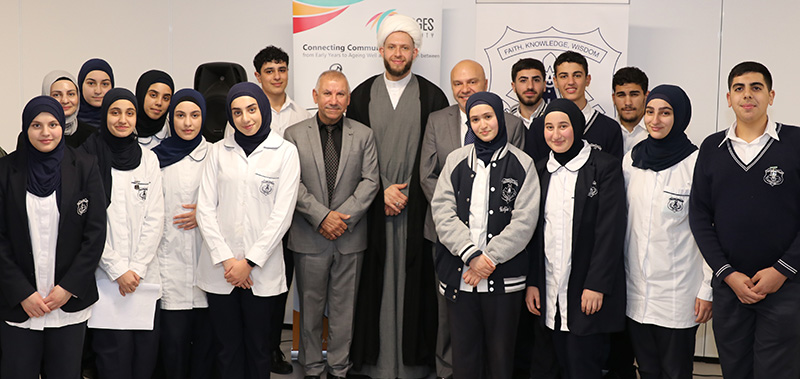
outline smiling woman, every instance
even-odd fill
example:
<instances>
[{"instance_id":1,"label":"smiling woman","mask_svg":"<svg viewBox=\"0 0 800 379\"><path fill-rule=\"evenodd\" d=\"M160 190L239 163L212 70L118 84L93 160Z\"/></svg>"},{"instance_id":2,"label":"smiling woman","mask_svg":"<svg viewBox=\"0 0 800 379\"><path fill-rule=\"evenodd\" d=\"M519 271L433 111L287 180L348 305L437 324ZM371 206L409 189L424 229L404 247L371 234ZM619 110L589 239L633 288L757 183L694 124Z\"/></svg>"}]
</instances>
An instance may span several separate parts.
<instances>
[{"instance_id":1,"label":"smiling woman","mask_svg":"<svg viewBox=\"0 0 800 379\"><path fill-rule=\"evenodd\" d=\"M144 147L151 150L169 136L169 126L167 122L167 115L174 89L173 79L165 72L158 70L150 70L141 75L136 85L136 96L139 106L137 113L136 131L138 142Z\"/></svg>"},{"instance_id":2,"label":"smiling woman","mask_svg":"<svg viewBox=\"0 0 800 379\"><path fill-rule=\"evenodd\" d=\"M93 58L84 63L79 72L77 84L80 86L80 107L78 115L78 119L83 122L98 129L101 128L101 107L103 98L108 91L114 87L114 75L111 67L105 60L97 58Z\"/></svg>"},{"instance_id":3,"label":"smiling woman","mask_svg":"<svg viewBox=\"0 0 800 379\"><path fill-rule=\"evenodd\" d=\"M77 147L85 141L96 129L85 123L78 120L78 113L80 105L80 94L74 77L66 71L57 70L51 72L44 77L42 84L42 95L52 97L60 103L65 114L65 122L62 126L64 131L63 134L67 145L73 147Z\"/></svg>"}]
</instances>

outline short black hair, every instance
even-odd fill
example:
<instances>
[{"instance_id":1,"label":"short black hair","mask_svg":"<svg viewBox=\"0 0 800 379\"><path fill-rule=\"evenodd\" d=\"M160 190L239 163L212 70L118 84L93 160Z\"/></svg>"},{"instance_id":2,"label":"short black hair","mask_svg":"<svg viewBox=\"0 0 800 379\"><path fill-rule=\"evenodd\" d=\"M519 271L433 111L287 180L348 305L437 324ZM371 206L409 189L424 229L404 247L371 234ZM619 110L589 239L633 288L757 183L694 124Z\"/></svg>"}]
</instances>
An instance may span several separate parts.
<instances>
[{"instance_id":1,"label":"short black hair","mask_svg":"<svg viewBox=\"0 0 800 379\"><path fill-rule=\"evenodd\" d=\"M643 92L647 92L649 83L647 75L640 69L636 67L631 66L622 68L615 73L612 80L612 92L615 92L617 86L621 86L630 83L632 83L640 86Z\"/></svg>"},{"instance_id":2,"label":"short black hair","mask_svg":"<svg viewBox=\"0 0 800 379\"><path fill-rule=\"evenodd\" d=\"M512 67L511 74L513 83L516 79L516 75L523 70L534 69L539 71L544 79L546 73L545 68L542 62L537 59L531 58L522 58L515 63Z\"/></svg>"},{"instance_id":3,"label":"short black hair","mask_svg":"<svg viewBox=\"0 0 800 379\"><path fill-rule=\"evenodd\" d=\"M589 74L588 69L588 63L585 57L579 53L570 50L560 54L556 59L553 68L557 74L557 67L563 63L577 63L581 65L584 70L584 74Z\"/></svg>"},{"instance_id":4,"label":"short black hair","mask_svg":"<svg viewBox=\"0 0 800 379\"><path fill-rule=\"evenodd\" d=\"M256 72L260 72L263 65L268 62L274 62L278 63L285 62L288 67L289 61L289 57L287 53L281 49L275 46L271 45L258 52L254 58L253 63L255 67Z\"/></svg>"},{"instance_id":5,"label":"short black hair","mask_svg":"<svg viewBox=\"0 0 800 379\"><path fill-rule=\"evenodd\" d=\"M772 91L772 76L766 66L758 62L750 61L745 61L734 66L731 70L728 77L728 90L730 90L733 83L734 78L752 72L762 74L766 83L765 84L768 91Z\"/></svg>"}]
</instances>

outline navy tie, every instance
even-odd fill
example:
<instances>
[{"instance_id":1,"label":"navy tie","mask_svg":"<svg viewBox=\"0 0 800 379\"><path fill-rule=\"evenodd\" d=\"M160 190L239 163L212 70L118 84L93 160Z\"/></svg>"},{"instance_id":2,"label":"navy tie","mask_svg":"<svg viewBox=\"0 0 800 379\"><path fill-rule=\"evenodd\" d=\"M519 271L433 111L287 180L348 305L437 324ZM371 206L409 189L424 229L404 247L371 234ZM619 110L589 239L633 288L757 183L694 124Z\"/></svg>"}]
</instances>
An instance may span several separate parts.
<instances>
[{"instance_id":1,"label":"navy tie","mask_svg":"<svg viewBox=\"0 0 800 379\"><path fill-rule=\"evenodd\" d=\"M475 141L475 134L472 132L471 127L469 121L466 122L467 130L467 131L464 138L464 146L472 145Z\"/></svg>"}]
</instances>

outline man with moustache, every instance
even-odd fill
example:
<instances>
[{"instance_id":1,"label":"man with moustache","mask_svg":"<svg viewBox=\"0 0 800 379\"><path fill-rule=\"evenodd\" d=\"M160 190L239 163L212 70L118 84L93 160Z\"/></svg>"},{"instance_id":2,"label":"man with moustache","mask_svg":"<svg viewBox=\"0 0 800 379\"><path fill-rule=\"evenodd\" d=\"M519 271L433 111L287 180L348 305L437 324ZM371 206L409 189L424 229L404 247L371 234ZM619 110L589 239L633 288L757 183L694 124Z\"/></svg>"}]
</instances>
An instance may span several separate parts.
<instances>
[{"instance_id":1,"label":"man with moustache","mask_svg":"<svg viewBox=\"0 0 800 379\"><path fill-rule=\"evenodd\" d=\"M380 189L369 211L368 246L364 261L356 311L354 337L351 354L357 373L376 378L419 378L426 376L433 361L437 324L435 293L430 289L434 287L433 262L429 249L425 251L424 224L428 204L422 190L419 170L420 150L427 120L430 113L449 105L444 93L434 84L410 71L413 60L417 57L422 40L422 32L417 22L408 16L396 14L383 19L377 32L379 51L384 60L385 72L367 79L354 90L346 115L372 128L375 136L380 170Z\"/></svg>"},{"instance_id":2,"label":"man with moustache","mask_svg":"<svg viewBox=\"0 0 800 379\"><path fill-rule=\"evenodd\" d=\"M588 62L584 56L574 51L566 51L558 56L553 66L555 72L554 83L559 92L561 97L573 101L583 112L585 119L584 139L594 148L610 154L621 161L623 156L623 142L619 124L612 119L596 110L591 106L586 98L586 88L591 84L591 76L588 71ZM525 145L525 151L537 162L548 158L550 148L546 143L544 137L544 121L541 117L533 122L527 133Z\"/></svg>"},{"instance_id":3,"label":"man with moustache","mask_svg":"<svg viewBox=\"0 0 800 379\"><path fill-rule=\"evenodd\" d=\"M647 138L648 134L643 121L645 110L645 104L648 93L648 78L644 72L636 67L624 67L615 73L612 80L612 97L617 113L623 139L623 153L627 153L639 142Z\"/></svg>"},{"instance_id":4,"label":"man with moustache","mask_svg":"<svg viewBox=\"0 0 800 379\"><path fill-rule=\"evenodd\" d=\"M529 58L523 58L516 62L512 67L512 87L519 101L518 105L512 108L512 114L519 117L523 120L525 127L529 128L534 119L540 117L544 112L546 105L543 96L546 90L546 73L543 63L537 59Z\"/></svg>"},{"instance_id":5,"label":"man with moustache","mask_svg":"<svg viewBox=\"0 0 800 379\"><path fill-rule=\"evenodd\" d=\"M284 134L285 139L297 146L301 169L301 176L296 210L288 234L288 246L293 251L297 269L297 285L300 315L300 344L298 360L305 370L305 378L318 379L328 367L328 378L345 378L351 365L349 356L359 272L367 244L367 229L366 212L378 189L378 165L373 130L356 121L344 118L343 114L350 100L349 86L344 73L331 70L322 73L312 94L319 110L316 116L291 126ZM328 331L327 360L323 360L322 347L323 314L327 309L329 325Z\"/></svg>"},{"instance_id":6,"label":"man with moustache","mask_svg":"<svg viewBox=\"0 0 800 379\"><path fill-rule=\"evenodd\" d=\"M475 137L474 133L469 133L468 118L465 112L467 99L474 93L486 91L488 84L483 67L477 62L470 60L462 60L452 68L450 78L453 95L458 104L431 113L426 126L421 151L420 169L422 189L429 203L432 199L438 178L448 155L455 149L473 143ZM439 316L436 346L436 369L437 377L446 378L452 375L449 326L447 319L446 301L443 296L437 296ZM525 132L521 119L505 112L505 123L507 127L508 142L522 149ZM424 232L426 248L433 256L435 244L438 240L430 209L426 213ZM438 291L437 285L433 290Z\"/></svg>"}]
</instances>

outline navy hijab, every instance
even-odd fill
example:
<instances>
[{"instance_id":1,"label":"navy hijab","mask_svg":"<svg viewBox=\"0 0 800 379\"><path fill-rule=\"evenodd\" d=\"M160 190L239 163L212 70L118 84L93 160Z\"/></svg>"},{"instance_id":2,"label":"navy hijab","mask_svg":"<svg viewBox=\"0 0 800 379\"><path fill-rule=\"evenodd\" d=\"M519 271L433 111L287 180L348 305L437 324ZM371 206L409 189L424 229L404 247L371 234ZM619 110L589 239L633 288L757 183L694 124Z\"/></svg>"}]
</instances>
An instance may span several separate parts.
<instances>
[{"instance_id":1,"label":"navy hijab","mask_svg":"<svg viewBox=\"0 0 800 379\"><path fill-rule=\"evenodd\" d=\"M698 149L688 138L685 133L691 118L691 105L689 97L680 87L672 85L659 85L651 90L647 98L647 104L654 99L661 99L665 101L672 107L674 120L672 127L668 135L661 139L655 139L650 136L633 147L632 151L632 165L637 168L653 170L657 172L671 167L684 159Z\"/></svg>"},{"instance_id":2,"label":"navy hijab","mask_svg":"<svg viewBox=\"0 0 800 379\"><path fill-rule=\"evenodd\" d=\"M226 110L229 122L234 128L234 138L236 142L244 151L247 157L267 138L270 132L271 116L271 110L269 101L260 86L250 82L242 82L234 85L229 91L226 101L227 106ZM248 96L253 97L256 101L260 111L262 119L261 125L258 131L252 136L247 136L240 132L236 127L233 119L231 107L232 101L243 96Z\"/></svg>"},{"instance_id":3,"label":"navy hijab","mask_svg":"<svg viewBox=\"0 0 800 379\"><path fill-rule=\"evenodd\" d=\"M142 151L134 133L122 138L114 136L107 125L107 116L110 106L118 100L128 100L138 109L136 98L129 90L122 88L114 88L105 95L101 108L102 114L101 122L103 126L98 133L91 136L80 147L97 158L101 176L107 198L107 203L110 204L112 184L111 168L123 171L133 170L138 167L141 161Z\"/></svg>"},{"instance_id":4,"label":"navy hijab","mask_svg":"<svg viewBox=\"0 0 800 379\"><path fill-rule=\"evenodd\" d=\"M84 63L79 72L77 85L80 93L80 106L78 114L78 120L94 127L100 130L107 127L101 123L102 116L102 112L101 108L90 105L84 98L83 85L87 75L91 72L97 70L105 72L110 78L112 89L115 84L112 67L104 60L99 58L93 58Z\"/></svg>"},{"instance_id":5,"label":"navy hijab","mask_svg":"<svg viewBox=\"0 0 800 379\"><path fill-rule=\"evenodd\" d=\"M206 116L206 105L203 97L198 91L187 88L179 91L174 95L169 107L169 115L170 137L166 138L156 147L152 150L157 156L159 160L161 168L169 166L179 161L192 152L203 140L202 131ZM187 101L197 104L201 111L201 132L197 134L194 139L188 141L183 139L176 134L174 122L174 115L177 104Z\"/></svg>"},{"instance_id":6,"label":"navy hijab","mask_svg":"<svg viewBox=\"0 0 800 379\"><path fill-rule=\"evenodd\" d=\"M545 118L549 113L556 112L564 112L568 117L572 126L574 139L571 147L566 152L560 153L553 152L554 158L559 164L563 166L578 155L583 147L583 135L585 127L585 117L580 109L575 103L570 100L561 98L552 100L547 106L543 115Z\"/></svg>"},{"instance_id":7,"label":"navy hijab","mask_svg":"<svg viewBox=\"0 0 800 379\"><path fill-rule=\"evenodd\" d=\"M473 107L480 104L485 104L490 106L494 111L498 126L498 133L492 141L488 142L482 141L473 131L470 123L467 133L471 133L475 136L474 145L477 157L486 164L490 162L493 155L497 150L505 146L507 142L507 131L502 101L500 97L490 92L477 92L470 96L466 104L466 113L469 120L470 118L470 112Z\"/></svg>"},{"instance_id":8,"label":"navy hijab","mask_svg":"<svg viewBox=\"0 0 800 379\"><path fill-rule=\"evenodd\" d=\"M154 135L160 131L164 127L167 117L167 112L157 119L150 118L144 111L144 102L151 85L158 83L162 83L167 85L174 94L174 82L170 75L165 72L158 70L151 70L144 73L139 79L136 86L136 96L138 103L136 132L138 137L149 137Z\"/></svg>"},{"instance_id":9,"label":"navy hijab","mask_svg":"<svg viewBox=\"0 0 800 379\"><path fill-rule=\"evenodd\" d=\"M18 141L17 150L27 154L27 178L26 191L40 197L47 197L55 191L60 190L61 184L61 163L64 157L65 145L65 139L63 133L63 126L65 122L65 116L60 103L50 96L37 96L29 101L22 112L22 132ZM49 113L57 119L62 130L62 137L57 146L51 151L46 153L38 150L32 145L28 136L28 130L32 121L41 113ZM46 124L41 127L50 127Z\"/></svg>"}]
</instances>

